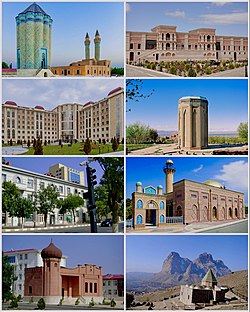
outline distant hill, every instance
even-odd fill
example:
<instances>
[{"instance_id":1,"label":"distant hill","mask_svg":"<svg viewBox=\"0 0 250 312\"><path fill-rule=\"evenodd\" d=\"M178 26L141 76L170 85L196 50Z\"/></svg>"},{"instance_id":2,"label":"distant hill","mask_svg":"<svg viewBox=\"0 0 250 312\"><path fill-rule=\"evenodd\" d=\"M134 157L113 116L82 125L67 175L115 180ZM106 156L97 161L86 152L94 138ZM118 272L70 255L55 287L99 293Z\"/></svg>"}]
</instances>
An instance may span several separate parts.
<instances>
[{"instance_id":1,"label":"distant hill","mask_svg":"<svg viewBox=\"0 0 250 312\"><path fill-rule=\"evenodd\" d=\"M240 271L232 272L229 274L225 276L221 277L218 278L218 285L224 285L230 287L228 288L232 288L241 294L247 297L248 297L248 271L246 270L242 270Z\"/></svg>"},{"instance_id":2,"label":"distant hill","mask_svg":"<svg viewBox=\"0 0 250 312\"><path fill-rule=\"evenodd\" d=\"M206 252L199 255L198 258L192 261L187 258L183 258L176 252L171 252L165 260L164 260L161 271L158 273L147 273L147 274L138 272L134 273L127 273L127 289L131 291L144 292L148 292L152 291L165 289L171 287L184 284L192 284L199 283L209 269L212 269L216 277L224 276L232 272L232 271L224 264L222 260L214 260L211 254L206 253Z\"/></svg>"}]
</instances>

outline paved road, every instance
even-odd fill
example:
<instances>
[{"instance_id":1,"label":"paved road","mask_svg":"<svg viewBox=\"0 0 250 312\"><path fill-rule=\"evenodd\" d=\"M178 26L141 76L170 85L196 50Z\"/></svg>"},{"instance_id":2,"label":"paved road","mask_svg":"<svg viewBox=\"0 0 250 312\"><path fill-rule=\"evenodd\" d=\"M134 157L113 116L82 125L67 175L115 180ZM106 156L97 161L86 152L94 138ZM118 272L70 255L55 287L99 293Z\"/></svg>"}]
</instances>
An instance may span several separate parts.
<instances>
[{"instance_id":1,"label":"paved road","mask_svg":"<svg viewBox=\"0 0 250 312\"><path fill-rule=\"evenodd\" d=\"M202 231L202 233L248 233L248 220L243 221L245 222L230 225L219 228L218 227L214 229L206 230Z\"/></svg>"},{"instance_id":2,"label":"paved road","mask_svg":"<svg viewBox=\"0 0 250 312\"><path fill-rule=\"evenodd\" d=\"M47 304L45 310L124 310L118 307L112 308L110 306L100 305L92 307L77 305L60 305L62 306ZM37 304L33 304L21 302L19 302L18 307L21 310L33 310L37 309ZM9 304L5 303L4 302L2 306L3 310L7 310Z\"/></svg>"},{"instance_id":3,"label":"paved road","mask_svg":"<svg viewBox=\"0 0 250 312\"><path fill-rule=\"evenodd\" d=\"M20 145L21 146L8 146L2 147L2 154L5 155L19 155L24 153L28 151L28 148L24 148Z\"/></svg>"},{"instance_id":4,"label":"paved road","mask_svg":"<svg viewBox=\"0 0 250 312\"><path fill-rule=\"evenodd\" d=\"M178 77L170 74L160 72L153 70L147 69L140 67L130 65L126 65L126 76L129 77Z\"/></svg>"},{"instance_id":5,"label":"paved road","mask_svg":"<svg viewBox=\"0 0 250 312\"><path fill-rule=\"evenodd\" d=\"M224 71L209 75L205 76L205 75L202 77L245 77L245 67L240 67L238 68Z\"/></svg>"},{"instance_id":6,"label":"paved road","mask_svg":"<svg viewBox=\"0 0 250 312\"><path fill-rule=\"evenodd\" d=\"M80 227L73 227L65 228L67 227L62 228L58 227L59 228L55 227L44 229L34 229L30 230L29 228L26 228L25 231L18 231L12 230L6 233L91 233L90 230L90 226L82 226ZM99 225L98 224L97 229L98 233L112 233L112 227L102 227ZM120 224L119 222L118 229L119 233L124 233L124 224L122 221ZM5 233L7 232L3 230L4 234Z\"/></svg>"}]
</instances>

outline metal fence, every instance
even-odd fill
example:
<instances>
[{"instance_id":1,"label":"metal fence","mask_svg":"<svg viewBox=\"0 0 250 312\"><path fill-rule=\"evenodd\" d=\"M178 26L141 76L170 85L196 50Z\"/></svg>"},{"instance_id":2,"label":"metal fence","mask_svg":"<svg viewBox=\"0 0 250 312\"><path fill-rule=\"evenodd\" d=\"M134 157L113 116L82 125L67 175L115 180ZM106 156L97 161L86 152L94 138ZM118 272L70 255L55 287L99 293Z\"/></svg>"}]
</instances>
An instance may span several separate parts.
<instances>
[{"instance_id":1,"label":"metal fence","mask_svg":"<svg viewBox=\"0 0 250 312\"><path fill-rule=\"evenodd\" d=\"M179 216L181 217L166 217L166 223L169 224L179 223L183 223L183 216Z\"/></svg>"}]
</instances>

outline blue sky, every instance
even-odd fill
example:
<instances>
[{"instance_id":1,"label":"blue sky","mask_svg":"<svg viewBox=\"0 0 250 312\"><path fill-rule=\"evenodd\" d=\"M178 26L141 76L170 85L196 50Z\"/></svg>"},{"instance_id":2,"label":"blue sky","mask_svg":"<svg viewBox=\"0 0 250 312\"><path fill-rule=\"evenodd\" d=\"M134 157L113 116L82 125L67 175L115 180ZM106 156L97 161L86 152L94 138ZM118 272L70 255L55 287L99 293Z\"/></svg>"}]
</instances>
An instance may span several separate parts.
<instances>
[{"instance_id":1,"label":"blue sky","mask_svg":"<svg viewBox=\"0 0 250 312\"><path fill-rule=\"evenodd\" d=\"M101 45L101 59L108 59L112 61L111 66L114 67L116 66L123 67L123 59L124 29L123 25L124 15L124 7L123 2L109 2L102 3L98 2L92 3L62 2L58 3L54 2L38 2L44 11L53 18L52 33L52 66L61 65L67 65L74 61L77 61L85 58L84 46L83 42L87 31L91 41L91 56L94 57L94 36L97 29L98 29L102 40ZM15 18L18 14L26 9L32 2L16 2L12 3L8 2L2 4L3 8L2 12L3 38L3 60L9 64L12 62L14 66L16 65L16 25Z\"/></svg>"},{"instance_id":2,"label":"blue sky","mask_svg":"<svg viewBox=\"0 0 250 312\"><path fill-rule=\"evenodd\" d=\"M127 244L126 272L160 272L163 262L172 250L179 253L181 257L186 257L193 261L203 252L211 253L215 260L221 260L233 271L248 269L248 252L247 235L199 235L197 236L189 235L128 235L126 240Z\"/></svg>"},{"instance_id":3,"label":"blue sky","mask_svg":"<svg viewBox=\"0 0 250 312\"><path fill-rule=\"evenodd\" d=\"M160 25L177 26L177 31L182 32L186 32L198 28L216 28L216 35L224 35L247 36L247 2L243 3L229 2L175 2L167 3L155 2L145 3L128 3L126 8L127 14L127 31L149 31L154 27Z\"/></svg>"},{"instance_id":4,"label":"blue sky","mask_svg":"<svg viewBox=\"0 0 250 312\"><path fill-rule=\"evenodd\" d=\"M31 79L27 80L13 79L4 79L2 83L2 94L3 104L6 101L15 101L19 106L34 107L39 104L48 110L55 108L58 105L68 103L79 103L84 104L90 101L98 101L106 97L110 91L118 87L124 87L124 79L114 79L59 79L51 80L41 79L37 80Z\"/></svg>"},{"instance_id":5,"label":"blue sky","mask_svg":"<svg viewBox=\"0 0 250 312\"><path fill-rule=\"evenodd\" d=\"M67 262L67 267L75 267L79 264L95 264L103 267L104 274L123 274L124 270L123 250L124 248L122 236L94 235L17 235L3 235L2 244L2 250L7 251L13 249L15 250L32 248L37 249L42 249L48 246L52 239L55 245L62 250L63 254L68 257Z\"/></svg>"},{"instance_id":6,"label":"blue sky","mask_svg":"<svg viewBox=\"0 0 250 312\"><path fill-rule=\"evenodd\" d=\"M178 100L184 96L205 96L208 100L209 126L209 132L226 131L236 131L240 122L247 122L248 110L247 111L248 100L247 79L157 79L143 79L142 93L145 95L151 94L152 90L155 90L152 95L146 98L142 98L137 102L131 100L127 102L127 109L132 109L127 114L127 125L131 124L138 121L142 123L150 126L158 130L177 130L178 108Z\"/></svg>"},{"instance_id":7,"label":"blue sky","mask_svg":"<svg viewBox=\"0 0 250 312\"><path fill-rule=\"evenodd\" d=\"M12 166L23 169L42 174L48 173L49 167L54 165L60 163L64 165L77 170L86 172L86 166L80 166L81 162L88 160L88 157L49 157L41 156L43 157L4 157L6 161L10 161ZM103 174L103 171L99 165L97 161L89 163L91 167L97 170L96 172L97 178L98 183ZM85 185L87 185L86 178L86 173L85 176Z\"/></svg>"},{"instance_id":8,"label":"blue sky","mask_svg":"<svg viewBox=\"0 0 250 312\"><path fill-rule=\"evenodd\" d=\"M163 168L168 158L169 159L173 160L176 171L174 175L174 182L177 182L183 179L187 179L198 182L203 182L207 180L215 180L224 185L228 189L238 191L245 193L245 202L247 205L248 199L248 164L247 157L174 157L170 158L162 157L127 157L126 162L126 187L127 197L131 198L131 194L135 191L136 182L140 181L144 187L151 185L156 188L159 184L163 186L163 192L165 192L165 173L163 172Z\"/></svg>"}]
</instances>

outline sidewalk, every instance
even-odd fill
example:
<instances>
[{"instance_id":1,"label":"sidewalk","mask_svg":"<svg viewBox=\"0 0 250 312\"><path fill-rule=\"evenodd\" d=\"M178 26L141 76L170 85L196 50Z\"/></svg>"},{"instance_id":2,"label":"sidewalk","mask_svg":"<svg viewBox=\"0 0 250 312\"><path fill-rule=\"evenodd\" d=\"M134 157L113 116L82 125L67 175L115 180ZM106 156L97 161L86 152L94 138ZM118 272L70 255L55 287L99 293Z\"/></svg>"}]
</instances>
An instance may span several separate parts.
<instances>
[{"instance_id":1,"label":"sidewalk","mask_svg":"<svg viewBox=\"0 0 250 312\"><path fill-rule=\"evenodd\" d=\"M70 224L72 225L48 225L47 227L43 226L33 227L23 227L25 228L17 227L3 227L2 230L3 233L8 232L17 232L32 231L43 230L60 229L74 228L78 228L83 227L90 226L90 224L78 224L74 225Z\"/></svg>"}]
</instances>

